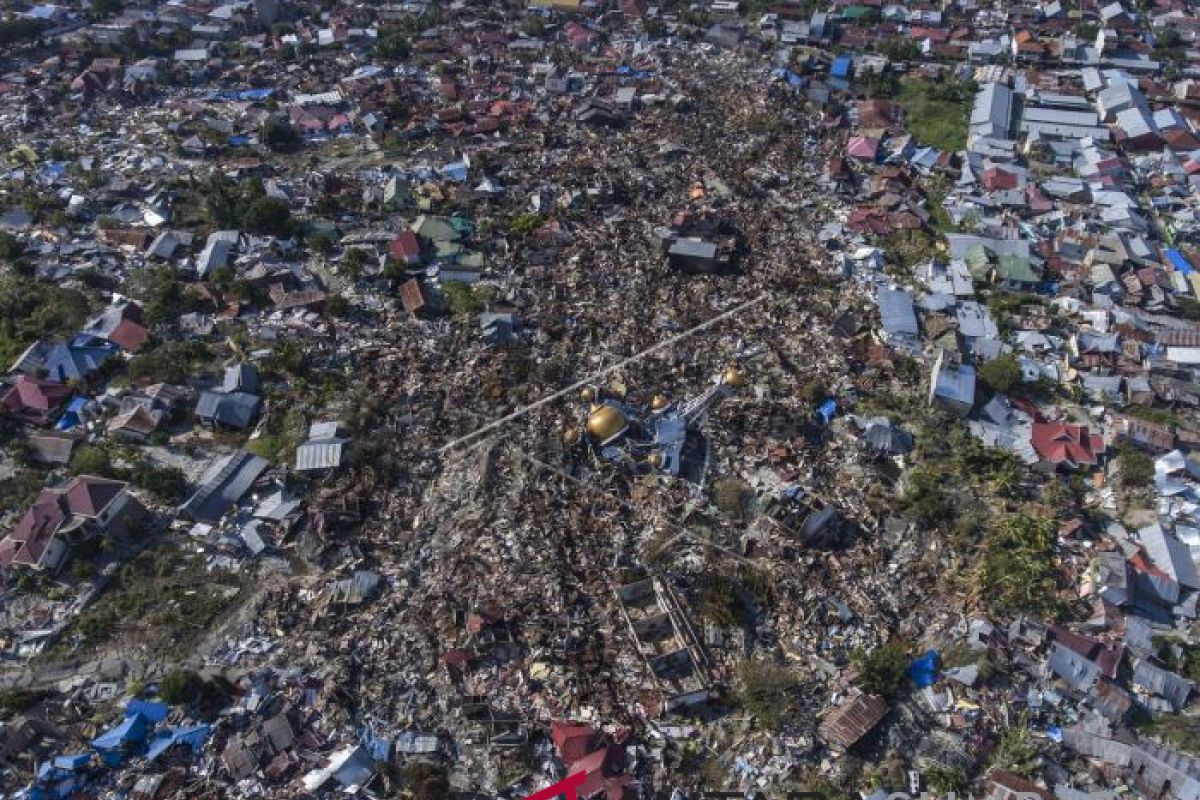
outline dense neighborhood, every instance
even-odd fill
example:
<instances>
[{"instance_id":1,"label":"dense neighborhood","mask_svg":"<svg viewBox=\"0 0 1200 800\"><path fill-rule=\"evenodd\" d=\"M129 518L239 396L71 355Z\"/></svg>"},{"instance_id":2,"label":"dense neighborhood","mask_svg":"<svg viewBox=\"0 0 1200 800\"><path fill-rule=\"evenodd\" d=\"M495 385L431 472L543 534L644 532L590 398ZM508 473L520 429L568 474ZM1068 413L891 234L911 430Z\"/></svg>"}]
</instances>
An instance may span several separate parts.
<instances>
[{"instance_id":1,"label":"dense neighborhood","mask_svg":"<svg viewBox=\"0 0 1200 800\"><path fill-rule=\"evenodd\" d=\"M1200 795L1200 627L1200 17L1186 0L976 2L540 0L370 3L294 0L97 0L41 5L15 0L0 12L0 796L27 800L213 798L527 798L567 778L580 800L696 800L714 792L883 800L895 792L1008 800L1196 800Z\"/></svg>"}]
</instances>

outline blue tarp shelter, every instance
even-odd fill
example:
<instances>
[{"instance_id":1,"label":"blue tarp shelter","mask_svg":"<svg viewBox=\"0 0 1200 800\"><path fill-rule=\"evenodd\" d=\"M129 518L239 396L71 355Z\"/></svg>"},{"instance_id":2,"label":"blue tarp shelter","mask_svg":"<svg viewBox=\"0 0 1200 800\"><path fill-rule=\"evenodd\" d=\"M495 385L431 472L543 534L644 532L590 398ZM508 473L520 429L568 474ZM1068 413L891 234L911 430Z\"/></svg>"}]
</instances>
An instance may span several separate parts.
<instances>
[{"instance_id":1,"label":"blue tarp shelter","mask_svg":"<svg viewBox=\"0 0 1200 800\"><path fill-rule=\"evenodd\" d=\"M1180 251L1175 249L1168 249L1164 252L1169 262L1174 269L1185 274L1190 274L1195 271L1193 267Z\"/></svg>"},{"instance_id":2,"label":"blue tarp shelter","mask_svg":"<svg viewBox=\"0 0 1200 800\"><path fill-rule=\"evenodd\" d=\"M68 404L63 414L55 424L55 429L61 431L71 430L81 424L82 420L82 413L88 402L88 399L84 397L74 397Z\"/></svg>"},{"instance_id":3,"label":"blue tarp shelter","mask_svg":"<svg viewBox=\"0 0 1200 800\"><path fill-rule=\"evenodd\" d=\"M850 56L844 55L835 59L832 64L830 72L832 77L840 78L844 78L848 77L852 66L852 60Z\"/></svg>"},{"instance_id":4,"label":"blue tarp shelter","mask_svg":"<svg viewBox=\"0 0 1200 800\"><path fill-rule=\"evenodd\" d=\"M141 714L136 713L132 716L126 717L121 723L91 741L91 745L98 753L107 766L116 768L123 764L128 753L140 745L145 741L154 724Z\"/></svg>"},{"instance_id":5,"label":"blue tarp shelter","mask_svg":"<svg viewBox=\"0 0 1200 800\"><path fill-rule=\"evenodd\" d=\"M924 655L913 662L909 669L909 676L919 688L925 688L935 683L937 678L939 657L937 652L929 649Z\"/></svg>"},{"instance_id":6,"label":"blue tarp shelter","mask_svg":"<svg viewBox=\"0 0 1200 800\"><path fill-rule=\"evenodd\" d=\"M787 69L783 68L777 68L772 71L772 76L784 80L791 86L802 86L806 80L802 76Z\"/></svg>"},{"instance_id":7,"label":"blue tarp shelter","mask_svg":"<svg viewBox=\"0 0 1200 800\"><path fill-rule=\"evenodd\" d=\"M829 398L824 401L818 408L816 414L820 416L825 424L829 424L832 419L835 415L837 410L837 403L835 399Z\"/></svg>"},{"instance_id":8,"label":"blue tarp shelter","mask_svg":"<svg viewBox=\"0 0 1200 800\"><path fill-rule=\"evenodd\" d=\"M125 713L126 718L139 714L146 718L149 722L158 723L166 719L169 713L169 706L161 701L132 699L126 704Z\"/></svg>"}]
</instances>

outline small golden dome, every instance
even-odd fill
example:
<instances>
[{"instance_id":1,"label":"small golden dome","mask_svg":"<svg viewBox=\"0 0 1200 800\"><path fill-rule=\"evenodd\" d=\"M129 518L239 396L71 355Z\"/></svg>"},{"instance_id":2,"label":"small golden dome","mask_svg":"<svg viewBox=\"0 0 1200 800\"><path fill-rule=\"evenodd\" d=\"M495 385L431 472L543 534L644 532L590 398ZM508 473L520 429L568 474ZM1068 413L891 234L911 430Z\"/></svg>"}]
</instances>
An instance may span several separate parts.
<instances>
[{"instance_id":1,"label":"small golden dome","mask_svg":"<svg viewBox=\"0 0 1200 800\"><path fill-rule=\"evenodd\" d=\"M593 437L601 442L605 442L620 433L626 426L626 418L620 410L613 406L607 405L599 405L593 407L587 418L586 427L588 433Z\"/></svg>"},{"instance_id":2,"label":"small golden dome","mask_svg":"<svg viewBox=\"0 0 1200 800\"><path fill-rule=\"evenodd\" d=\"M653 451L647 456L647 461L651 466L656 468L661 466L663 460L661 453L657 451Z\"/></svg>"},{"instance_id":3,"label":"small golden dome","mask_svg":"<svg viewBox=\"0 0 1200 800\"><path fill-rule=\"evenodd\" d=\"M569 445L574 445L580 440L581 434L579 428L571 426L563 429L562 436L564 442Z\"/></svg>"},{"instance_id":4,"label":"small golden dome","mask_svg":"<svg viewBox=\"0 0 1200 800\"><path fill-rule=\"evenodd\" d=\"M595 391L590 387L585 387L580 391L580 396L583 401L588 402L592 401L595 397Z\"/></svg>"},{"instance_id":5,"label":"small golden dome","mask_svg":"<svg viewBox=\"0 0 1200 800\"><path fill-rule=\"evenodd\" d=\"M663 394L655 394L651 401L651 408L656 411L665 408L669 403L668 399Z\"/></svg>"},{"instance_id":6,"label":"small golden dome","mask_svg":"<svg viewBox=\"0 0 1200 800\"><path fill-rule=\"evenodd\" d=\"M745 376L743 372L735 366L730 365L726 370L723 376L723 382L728 385L735 388L739 388L745 384Z\"/></svg>"}]
</instances>

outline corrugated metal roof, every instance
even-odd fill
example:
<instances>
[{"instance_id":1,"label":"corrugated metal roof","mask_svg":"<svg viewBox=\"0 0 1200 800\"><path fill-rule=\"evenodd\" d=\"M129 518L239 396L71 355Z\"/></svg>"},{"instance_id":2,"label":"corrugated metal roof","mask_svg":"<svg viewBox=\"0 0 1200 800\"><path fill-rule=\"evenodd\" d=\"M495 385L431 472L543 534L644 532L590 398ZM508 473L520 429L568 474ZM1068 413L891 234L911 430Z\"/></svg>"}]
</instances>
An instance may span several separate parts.
<instances>
[{"instance_id":1,"label":"corrugated metal roof","mask_svg":"<svg viewBox=\"0 0 1200 800\"><path fill-rule=\"evenodd\" d=\"M196 521L217 522L226 510L238 501L269 465L265 459L245 451L237 451L213 464L203 477L197 490L181 509L181 513Z\"/></svg>"},{"instance_id":2,"label":"corrugated metal roof","mask_svg":"<svg viewBox=\"0 0 1200 800\"><path fill-rule=\"evenodd\" d=\"M877 298L883 329L891 335L919 336L919 328L912 298L907 292L897 289L879 288Z\"/></svg>"},{"instance_id":3,"label":"corrugated metal roof","mask_svg":"<svg viewBox=\"0 0 1200 800\"><path fill-rule=\"evenodd\" d=\"M300 445L297 449L295 469L299 471L315 471L335 468L341 466L344 453L344 447L348 439L334 439L332 440L310 441Z\"/></svg>"},{"instance_id":4,"label":"corrugated metal roof","mask_svg":"<svg viewBox=\"0 0 1200 800\"><path fill-rule=\"evenodd\" d=\"M819 725L819 733L823 739L842 748L849 748L879 723L888 712L888 704L882 697L863 694L832 710Z\"/></svg>"}]
</instances>

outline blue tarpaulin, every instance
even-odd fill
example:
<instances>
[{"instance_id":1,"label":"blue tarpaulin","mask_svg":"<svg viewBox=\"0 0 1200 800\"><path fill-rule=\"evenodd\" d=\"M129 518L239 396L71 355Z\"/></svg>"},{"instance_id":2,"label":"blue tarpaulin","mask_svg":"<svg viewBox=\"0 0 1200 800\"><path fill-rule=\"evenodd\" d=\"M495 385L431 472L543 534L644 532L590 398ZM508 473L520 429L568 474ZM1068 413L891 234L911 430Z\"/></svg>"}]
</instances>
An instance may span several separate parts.
<instances>
[{"instance_id":1,"label":"blue tarpaulin","mask_svg":"<svg viewBox=\"0 0 1200 800\"><path fill-rule=\"evenodd\" d=\"M632 77L637 80L645 80L651 78L653 73L643 70L635 70L627 65L623 65L617 68L616 73L619 75L627 77Z\"/></svg>"},{"instance_id":2,"label":"blue tarpaulin","mask_svg":"<svg viewBox=\"0 0 1200 800\"><path fill-rule=\"evenodd\" d=\"M151 722L157 723L165 720L169 713L169 706L165 703L160 701L132 699L126 705L125 716L129 717L140 714Z\"/></svg>"},{"instance_id":3,"label":"blue tarpaulin","mask_svg":"<svg viewBox=\"0 0 1200 800\"><path fill-rule=\"evenodd\" d=\"M87 398L81 397L74 397L68 404L63 414L58 420L55 425L55 430L64 431L70 430L78 426L82 421L82 412L88 402Z\"/></svg>"},{"instance_id":4,"label":"blue tarpaulin","mask_svg":"<svg viewBox=\"0 0 1200 800\"><path fill-rule=\"evenodd\" d=\"M1168 260L1174 269L1185 274L1190 274L1195 271L1193 267L1180 251L1173 249L1167 249L1165 252Z\"/></svg>"},{"instance_id":5,"label":"blue tarpaulin","mask_svg":"<svg viewBox=\"0 0 1200 800\"><path fill-rule=\"evenodd\" d=\"M194 754L202 749L211 732L210 725L199 725L198 726L180 727L162 730L155 735L150 744L147 754L148 760L153 761L169 749L177 745L186 745L190 747Z\"/></svg>"},{"instance_id":6,"label":"blue tarpaulin","mask_svg":"<svg viewBox=\"0 0 1200 800\"><path fill-rule=\"evenodd\" d=\"M456 182L461 182L466 180L468 172L467 165L461 160L446 165L440 168L439 172L443 177Z\"/></svg>"},{"instance_id":7,"label":"blue tarpaulin","mask_svg":"<svg viewBox=\"0 0 1200 800\"><path fill-rule=\"evenodd\" d=\"M829 424L836 413L837 409L837 403L835 399L830 398L821 403L816 412L823 420L825 424Z\"/></svg>"},{"instance_id":8,"label":"blue tarpaulin","mask_svg":"<svg viewBox=\"0 0 1200 800\"><path fill-rule=\"evenodd\" d=\"M923 656L912 663L909 669L909 676L919 688L924 688L932 685L937 679L939 657L936 651L928 650Z\"/></svg>"},{"instance_id":9,"label":"blue tarpaulin","mask_svg":"<svg viewBox=\"0 0 1200 800\"><path fill-rule=\"evenodd\" d=\"M771 71L773 76L787 81L791 86L801 86L804 82L804 78L798 74L783 68L777 68Z\"/></svg>"},{"instance_id":10,"label":"blue tarpaulin","mask_svg":"<svg viewBox=\"0 0 1200 800\"><path fill-rule=\"evenodd\" d=\"M840 56L833 61L830 73L832 77L841 78L848 77L852 64L852 60L850 56Z\"/></svg>"},{"instance_id":11,"label":"blue tarpaulin","mask_svg":"<svg viewBox=\"0 0 1200 800\"><path fill-rule=\"evenodd\" d=\"M244 135L233 135L228 138L228 143L232 146L247 146L250 142L249 137Z\"/></svg>"},{"instance_id":12,"label":"blue tarpaulin","mask_svg":"<svg viewBox=\"0 0 1200 800\"><path fill-rule=\"evenodd\" d=\"M143 743L153 723L139 713L126 718L117 726L103 733L91 742L92 747L98 751L105 763L111 766L119 766L123 763L127 748Z\"/></svg>"},{"instance_id":13,"label":"blue tarpaulin","mask_svg":"<svg viewBox=\"0 0 1200 800\"><path fill-rule=\"evenodd\" d=\"M274 90L269 88L264 89L252 89L236 91L219 91L211 93L208 99L211 101L251 101L264 100L270 97Z\"/></svg>"}]
</instances>

